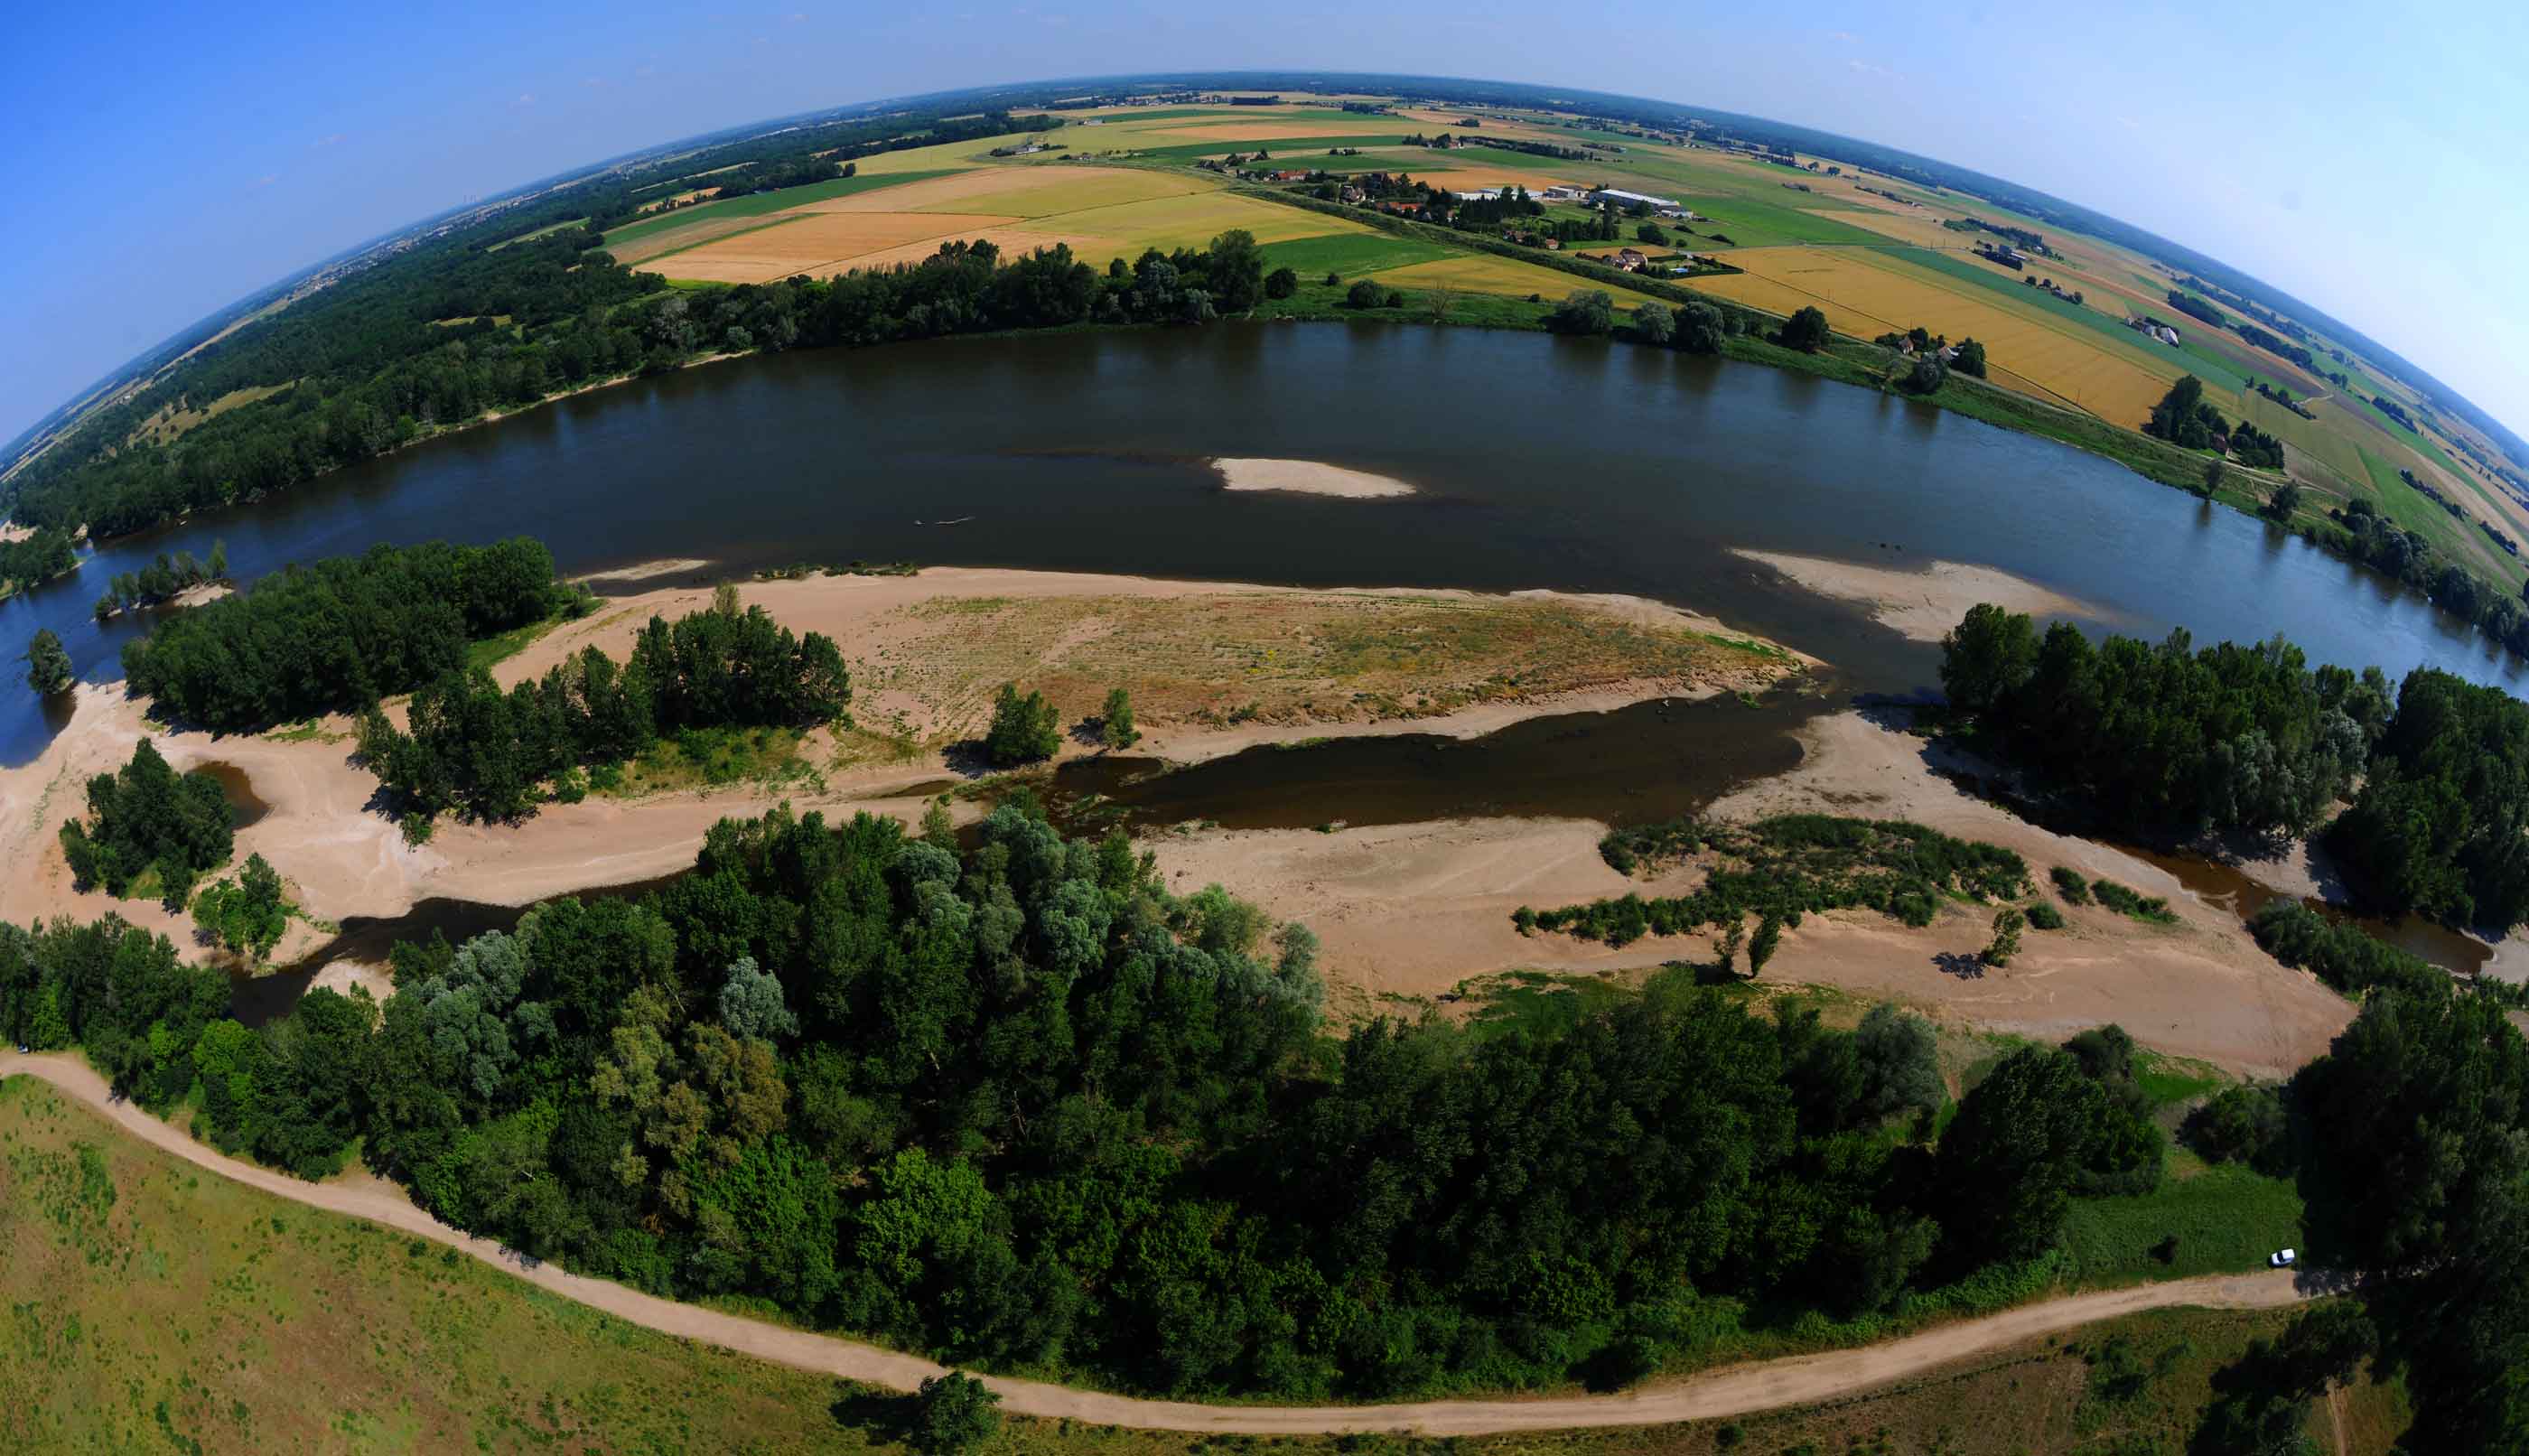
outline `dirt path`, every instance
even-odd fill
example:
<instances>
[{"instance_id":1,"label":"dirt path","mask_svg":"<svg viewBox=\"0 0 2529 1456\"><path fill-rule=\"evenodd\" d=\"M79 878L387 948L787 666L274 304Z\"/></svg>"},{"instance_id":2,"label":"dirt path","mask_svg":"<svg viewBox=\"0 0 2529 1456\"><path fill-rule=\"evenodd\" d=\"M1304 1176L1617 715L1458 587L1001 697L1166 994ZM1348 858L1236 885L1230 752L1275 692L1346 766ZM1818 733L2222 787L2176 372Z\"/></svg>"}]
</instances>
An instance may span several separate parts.
<instances>
[{"instance_id":1,"label":"dirt path","mask_svg":"<svg viewBox=\"0 0 2529 1456\"><path fill-rule=\"evenodd\" d=\"M1664 1424L1717 1418L1842 1397L2020 1341L2145 1310L2170 1307L2271 1308L2317 1296L2287 1272L2211 1276L2069 1296L1866 1348L1742 1365L1669 1384L1615 1395L1342 1407L1238 1407L1148 1400L1022 1380L985 1377L1012 1414L1157 1429L1264 1434L1411 1430L1433 1435ZM921 1358L645 1295L616 1283L574 1274L442 1224L388 1184L370 1181L312 1184L230 1159L113 1095L100 1075L74 1053L0 1054L0 1076L31 1075L89 1105L141 1141L213 1173L301 1205L371 1221L450 1246L547 1290L642 1326L808 1371L908 1391L942 1368Z\"/></svg>"}]
</instances>

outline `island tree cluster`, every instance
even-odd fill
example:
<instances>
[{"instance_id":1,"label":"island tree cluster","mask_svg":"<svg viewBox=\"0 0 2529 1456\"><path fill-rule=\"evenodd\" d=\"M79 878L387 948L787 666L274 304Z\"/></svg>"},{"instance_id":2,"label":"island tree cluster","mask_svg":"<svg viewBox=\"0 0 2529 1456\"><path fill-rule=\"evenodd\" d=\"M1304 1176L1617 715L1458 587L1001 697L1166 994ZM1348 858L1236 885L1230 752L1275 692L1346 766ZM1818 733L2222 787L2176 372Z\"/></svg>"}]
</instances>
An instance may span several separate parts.
<instances>
[{"instance_id":1,"label":"island tree cluster","mask_svg":"<svg viewBox=\"0 0 2529 1456\"><path fill-rule=\"evenodd\" d=\"M638 632L629 661L620 665L593 646L505 692L479 668L448 674L414 691L404 730L374 707L361 720L358 751L392 795L425 819L452 808L478 820L509 820L530 813L548 783L575 783L579 770L628 761L664 735L729 728L810 728L842 718L850 700L849 674L835 643L819 633L796 636L758 607L738 610L733 590L713 607L671 622L656 616Z\"/></svg>"},{"instance_id":2,"label":"island tree cluster","mask_svg":"<svg viewBox=\"0 0 2529 1456\"><path fill-rule=\"evenodd\" d=\"M523 537L479 548L431 543L407 547L377 546L357 558L331 559L266 575L245 592L168 618L123 648L122 664L132 687L183 720L221 731L255 730L296 719L357 708L448 675L463 667L468 642L538 620L562 605L551 554L541 543Z\"/></svg>"},{"instance_id":3,"label":"island tree cluster","mask_svg":"<svg viewBox=\"0 0 2529 1456\"><path fill-rule=\"evenodd\" d=\"M178 776L149 739L143 737L123 769L91 778L84 793L89 818L66 821L59 836L78 885L100 887L118 896L146 882L181 906L198 875L227 863L234 846L234 814L218 780L199 769Z\"/></svg>"}]
</instances>

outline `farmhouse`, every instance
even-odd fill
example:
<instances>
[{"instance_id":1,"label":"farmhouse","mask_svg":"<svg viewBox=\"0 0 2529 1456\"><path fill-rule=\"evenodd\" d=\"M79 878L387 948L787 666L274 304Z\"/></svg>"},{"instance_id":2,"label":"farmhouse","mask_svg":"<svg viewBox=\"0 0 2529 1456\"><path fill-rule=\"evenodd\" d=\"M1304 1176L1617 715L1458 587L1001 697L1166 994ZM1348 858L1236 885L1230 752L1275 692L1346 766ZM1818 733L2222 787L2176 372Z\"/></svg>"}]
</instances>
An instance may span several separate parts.
<instances>
[{"instance_id":1,"label":"farmhouse","mask_svg":"<svg viewBox=\"0 0 2529 1456\"><path fill-rule=\"evenodd\" d=\"M1614 266L1624 272L1638 272L1648 262L1647 256L1637 249L1629 247L1618 250L1612 261Z\"/></svg>"}]
</instances>

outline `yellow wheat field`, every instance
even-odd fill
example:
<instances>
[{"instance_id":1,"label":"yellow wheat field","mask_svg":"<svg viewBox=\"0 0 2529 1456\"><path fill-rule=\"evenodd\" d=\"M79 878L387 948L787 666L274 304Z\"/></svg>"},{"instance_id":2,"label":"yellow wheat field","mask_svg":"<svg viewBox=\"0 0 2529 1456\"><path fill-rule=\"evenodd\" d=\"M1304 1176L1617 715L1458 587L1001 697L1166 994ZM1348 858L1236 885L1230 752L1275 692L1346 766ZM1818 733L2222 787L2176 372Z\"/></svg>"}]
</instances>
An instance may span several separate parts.
<instances>
[{"instance_id":1,"label":"yellow wheat field","mask_svg":"<svg viewBox=\"0 0 2529 1456\"><path fill-rule=\"evenodd\" d=\"M928 256L942 240L984 236L1018 221L1005 216L928 213L852 213L848 214L801 214L752 232L712 241L660 259L655 269L678 280L731 283L762 283L801 274L823 278L861 264L856 260L875 255L894 256L910 246L917 256Z\"/></svg>"},{"instance_id":2,"label":"yellow wheat field","mask_svg":"<svg viewBox=\"0 0 2529 1456\"><path fill-rule=\"evenodd\" d=\"M1695 279L1692 288L1786 315L1803 306L1818 306L1837 331L1865 339L1918 325L1954 340L1970 336L1986 344L1991 367L2031 383L2042 396L2057 398L2123 426L2137 425L2182 370L2175 361L2155 369L2120 353L2077 324L2057 321L1976 297L1973 285L1939 280L1869 249L1788 246L1737 249L1728 260L1749 271L1742 275Z\"/></svg>"}]
</instances>

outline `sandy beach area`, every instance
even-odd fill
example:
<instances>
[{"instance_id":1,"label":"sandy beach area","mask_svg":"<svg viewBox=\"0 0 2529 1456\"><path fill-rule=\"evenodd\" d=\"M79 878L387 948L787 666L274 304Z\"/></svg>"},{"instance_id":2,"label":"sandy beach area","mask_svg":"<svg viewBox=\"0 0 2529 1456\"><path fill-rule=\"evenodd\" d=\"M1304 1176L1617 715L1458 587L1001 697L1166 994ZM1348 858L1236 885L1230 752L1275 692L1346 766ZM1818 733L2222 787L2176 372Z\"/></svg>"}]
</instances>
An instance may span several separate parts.
<instances>
[{"instance_id":1,"label":"sandy beach area","mask_svg":"<svg viewBox=\"0 0 2529 1456\"><path fill-rule=\"evenodd\" d=\"M1249 458L1216 458L1209 461L1230 491L1269 491L1303 493L1349 499L1383 499L1409 497L1419 493L1413 485L1394 478L1310 460Z\"/></svg>"},{"instance_id":2,"label":"sandy beach area","mask_svg":"<svg viewBox=\"0 0 2529 1456\"><path fill-rule=\"evenodd\" d=\"M2116 614L1992 567L1938 561L1919 570L1875 566L1828 559L1742 549L1734 554L1769 566L1808 590L1870 607L1874 619L1910 639L1937 643L1975 604L1988 603L2041 618L2066 617L2114 623Z\"/></svg>"}]
</instances>

